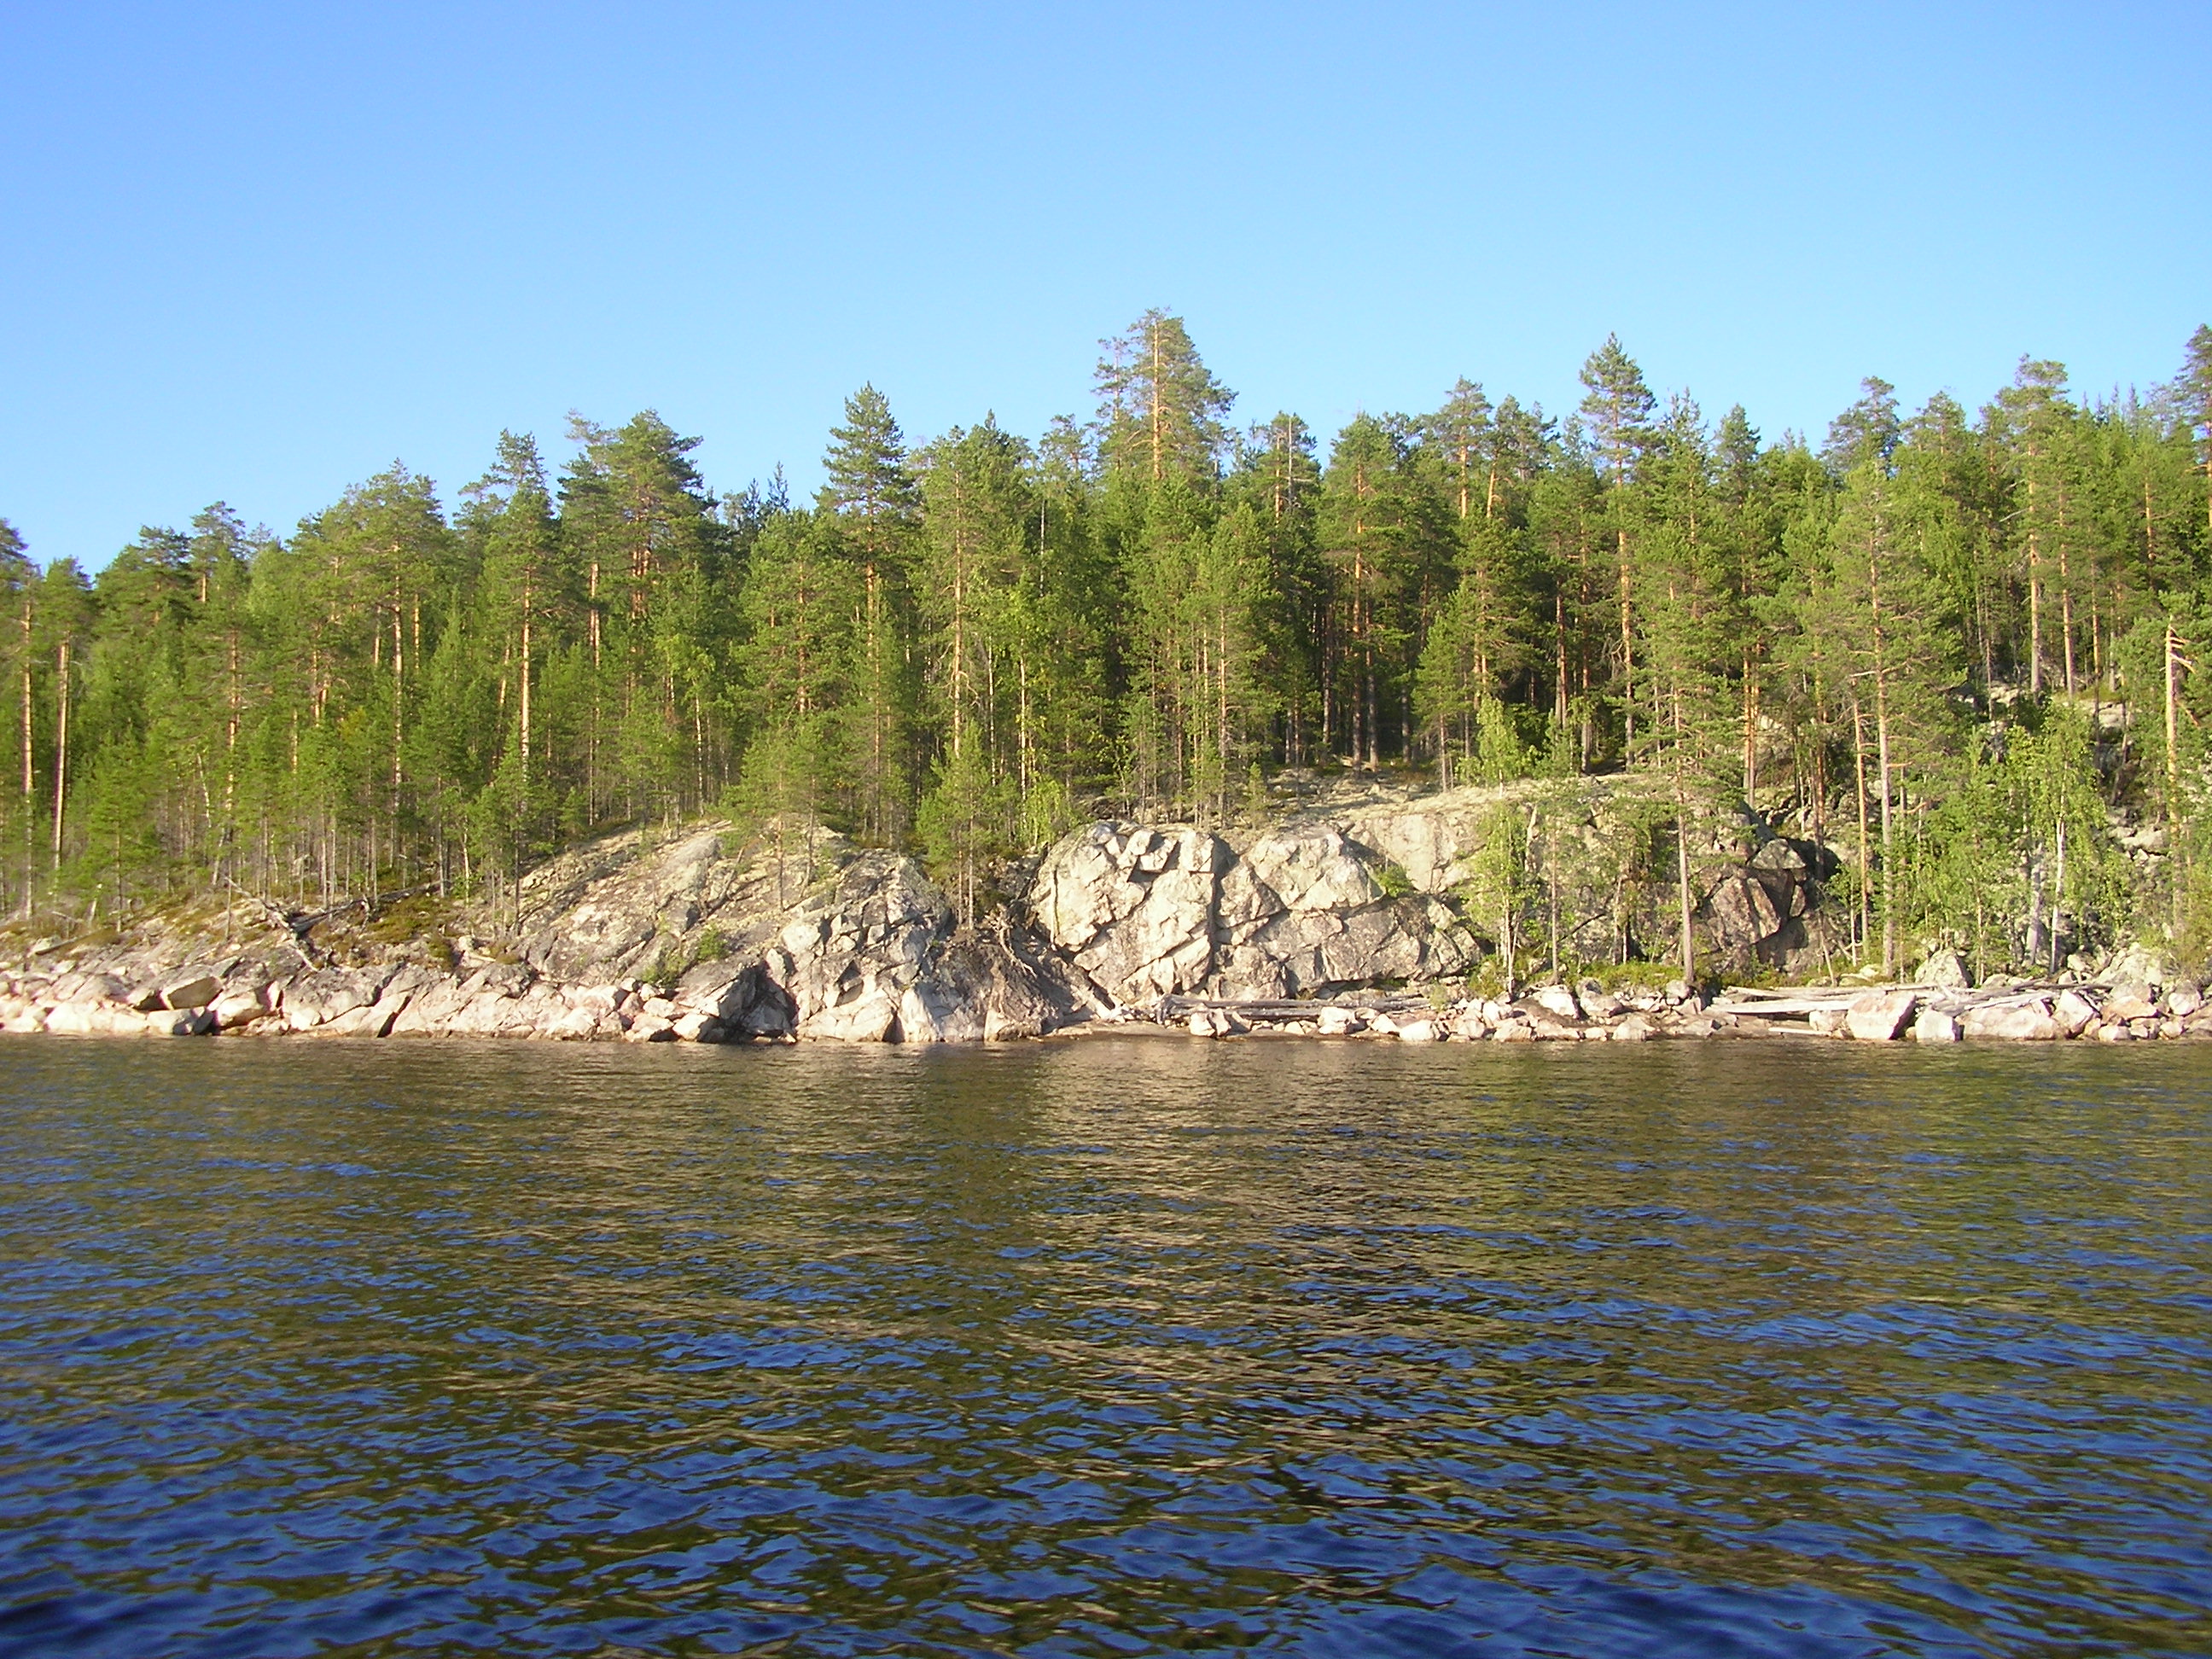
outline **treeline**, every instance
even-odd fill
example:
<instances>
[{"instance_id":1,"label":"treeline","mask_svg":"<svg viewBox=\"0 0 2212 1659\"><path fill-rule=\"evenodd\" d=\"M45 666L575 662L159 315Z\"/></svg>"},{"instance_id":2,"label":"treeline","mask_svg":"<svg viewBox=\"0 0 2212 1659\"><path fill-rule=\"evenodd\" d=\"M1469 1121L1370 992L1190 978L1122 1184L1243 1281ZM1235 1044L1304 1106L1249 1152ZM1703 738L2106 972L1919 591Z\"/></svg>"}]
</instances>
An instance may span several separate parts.
<instances>
[{"instance_id":1,"label":"treeline","mask_svg":"<svg viewBox=\"0 0 2212 1659\"><path fill-rule=\"evenodd\" d=\"M1179 319L1154 311L1105 345L1091 420L1064 417L1033 441L984 420L912 447L872 386L848 398L812 505L793 504L781 483L717 495L690 459L694 445L649 411L611 429L574 419L557 473L530 437L502 433L490 468L450 504L403 465L369 479L280 540L216 505L183 531L149 528L93 577L64 560L40 568L0 522L21 787L8 793L10 903L115 914L184 888L229 887L307 903L399 889L495 892L535 858L605 826L714 808L829 822L869 842L918 847L969 906L993 859L1046 841L1097 805L1222 819L1280 767L1422 768L1449 783L1632 768L1663 777L1686 827L1696 804L1735 799L1851 851L1869 948L1942 934L1989 959L2054 953L2124 921L2111 813L2192 825L2212 662L2212 329L2197 331L2176 381L2146 395L2076 399L2059 364L2031 361L1978 412L1942 395L1908 416L1875 379L1820 443L1765 441L1737 406L1714 420L1683 392L1662 402L1614 339L1587 360L1580 405L1563 419L1462 380L1432 413L1359 416L1327 444L1291 413L1241 428Z\"/></svg>"}]
</instances>

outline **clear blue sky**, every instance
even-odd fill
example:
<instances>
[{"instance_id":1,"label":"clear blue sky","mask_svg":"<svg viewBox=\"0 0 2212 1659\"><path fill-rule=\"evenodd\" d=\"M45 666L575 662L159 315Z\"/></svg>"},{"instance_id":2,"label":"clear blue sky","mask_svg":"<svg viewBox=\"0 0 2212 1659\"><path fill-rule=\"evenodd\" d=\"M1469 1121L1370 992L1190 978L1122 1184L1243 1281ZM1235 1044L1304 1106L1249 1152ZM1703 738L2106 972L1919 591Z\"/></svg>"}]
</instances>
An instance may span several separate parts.
<instances>
[{"instance_id":1,"label":"clear blue sky","mask_svg":"<svg viewBox=\"0 0 2212 1659\"><path fill-rule=\"evenodd\" d=\"M805 491L843 394L872 378L914 439L984 414L1032 434L1055 412L1086 410L1097 341L1156 303L1180 312L1248 421L1290 407L1328 433L1358 410L1431 408L1460 374L1562 410L1588 350L1615 330L1660 391L1687 386L1714 416L1740 400L1765 432L1820 431L1867 373L1884 374L1912 403L1944 386L1978 405L2027 353L2064 360L2085 391L2169 379L2191 329L2212 317L2212 213L2205 145L2212 5L1224 6L125 5L7 0L0 8L0 507L45 558L103 563L142 522L179 523L217 496L280 532L397 456L453 490L483 468L500 427L534 430L556 454L568 409L611 422L649 405L693 434L710 483L734 489L783 462Z\"/></svg>"}]
</instances>

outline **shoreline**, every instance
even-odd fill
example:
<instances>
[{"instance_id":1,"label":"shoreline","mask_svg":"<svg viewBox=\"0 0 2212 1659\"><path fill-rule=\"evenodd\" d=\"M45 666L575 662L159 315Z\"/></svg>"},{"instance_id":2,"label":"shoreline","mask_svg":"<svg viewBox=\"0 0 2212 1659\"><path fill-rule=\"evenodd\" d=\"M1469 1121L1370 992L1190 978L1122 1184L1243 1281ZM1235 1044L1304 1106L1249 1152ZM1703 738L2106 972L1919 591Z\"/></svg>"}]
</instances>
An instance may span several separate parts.
<instances>
[{"instance_id":1,"label":"shoreline","mask_svg":"<svg viewBox=\"0 0 2212 1659\"><path fill-rule=\"evenodd\" d=\"M895 1021L872 1038L796 1030L788 999L754 966L700 990L669 995L633 978L587 985L562 984L514 964L489 963L459 974L404 964L377 969L313 968L285 975L246 957L133 981L104 969L20 969L0 976L0 1031L61 1036L440 1038L724 1044L878 1042L936 1046L1121 1034L1218 1040L1314 1037L1425 1043L1768 1040L1793 1037L1886 1042L2212 1041L2212 1006L2192 981L2126 981L2051 984L1723 987L1710 997L1677 981L1661 990L1609 991L1594 981L1541 985L1513 1000L1352 990L1327 999L1242 1000L1170 994L1144 1004L1069 1009L1066 1018L974 1026L974 1035L945 1036L941 1020L913 1035Z\"/></svg>"}]
</instances>

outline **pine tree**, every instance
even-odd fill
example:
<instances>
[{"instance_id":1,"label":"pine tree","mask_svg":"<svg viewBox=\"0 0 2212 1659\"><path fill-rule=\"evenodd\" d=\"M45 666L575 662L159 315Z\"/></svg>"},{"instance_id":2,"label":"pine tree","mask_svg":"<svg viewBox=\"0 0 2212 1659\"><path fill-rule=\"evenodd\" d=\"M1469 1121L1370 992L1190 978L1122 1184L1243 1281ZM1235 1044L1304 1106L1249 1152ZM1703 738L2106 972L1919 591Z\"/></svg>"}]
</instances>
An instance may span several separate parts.
<instances>
[{"instance_id":1,"label":"pine tree","mask_svg":"<svg viewBox=\"0 0 2212 1659\"><path fill-rule=\"evenodd\" d=\"M1632 491L1638 463L1650 440L1649 421L1656 403L1638 368L1620 346L1616 336L1609 334L1607 342L1586 361L1580 375L1586 392L1580 410L1592 433L1595 456L1607 486L1607 499L1615 549L1619 611L1620 697L1623 714L1625 750L1633 750L1635 738L1635 680L1633 603L1634 572L1631 552L1633 510Z\"/></svg>"},{"instance_id":2,"label":"pine tree","mask_svg":"<svg viewBox=\"0 0 2212 1659\"><path fill-rule=\"evenodd\" d=\"M906 746L912 704L908 673L910 596L907 576L921 501L918 488L907 468L904 441L884 397L869 383L845 401L845 426L831 428L832 445L825 455L822 506L841 515L861 574L856 691L865 739L858 750L860 831L866 838L881 842L894 839L904 824L903 781L910 770Z\"/></svg>"},{"instance_id":3,"label":"pine tree","mask_svg":"<svg viewBox=\"0 0 2212 1659\"><path fill-rule=\"evenodd\" d=\"M1204 366L1181 318L1153 307L1121 335L1100 343L1104 355L1097 368L1099 449L1109 471L1131 471L1156 485L1173 476L1211 481L1215 476L1229 437L1219 419L1232 407L1236 396Z\"/></svg>"}]
</instances>

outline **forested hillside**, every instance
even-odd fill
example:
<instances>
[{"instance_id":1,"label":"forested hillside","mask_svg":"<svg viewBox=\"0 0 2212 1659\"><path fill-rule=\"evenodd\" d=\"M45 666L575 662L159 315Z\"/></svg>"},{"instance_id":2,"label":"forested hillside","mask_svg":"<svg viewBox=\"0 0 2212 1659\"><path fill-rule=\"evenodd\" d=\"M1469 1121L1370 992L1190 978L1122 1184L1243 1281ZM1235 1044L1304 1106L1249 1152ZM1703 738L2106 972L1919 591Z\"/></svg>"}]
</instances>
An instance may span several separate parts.
<instances>
[{"instance_id":1,"label":"forested hillside","mask_svg":"<svg viewBox=\"0 0 2212 1659\"><path fill-rule=\"evenodd\" d=\"M1998 961L2212 913L2195 867L2212 689L2212 328L2197 331L2174 382L2142 395L2076 398L2060 364L2030 361L1978 411L1942 396L1908 413L1875 379L1817 443L1656 393L1613 339L1583 365L1580 405L1555 414L1461 380L1431 413L1362 416L1326 441L1287 411L1243 426L1176 317L1152 312L1104 346L1092 414L1026 439L984 419L912 446L872 386L849 398L811 505L772 485L718 495L693 466L690 440L648 411L612 428L573 419L564 461L526 435L500 434L485 474L449 495L400 465L364 481L280 540L215 505L183 529L149 528L95 575L36 556L0 521L15 775L6 794L5 884L14 912L112 918L182 891L240 888L291 904L406 888L492 896L532 861L603 826L717 810L823 819L866 842L919 848L967 906L985 869L1100 809L1229 819L1281 768L1413 769L1447 784L1626 769L1654 774L1678 817L1747 802L1771 823L1840 849L1873 956L1936 936ZM2114 837L2170 852L2147 884ZM1657 822L1650 857L1663 867L1687 851Z\"/></svg>"}]
</instances>

